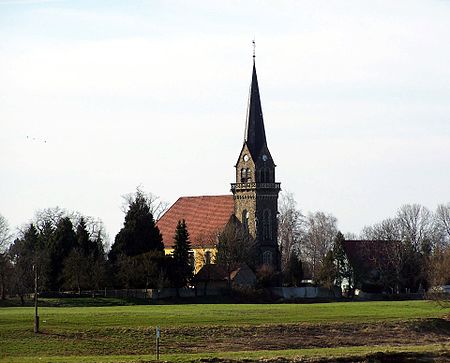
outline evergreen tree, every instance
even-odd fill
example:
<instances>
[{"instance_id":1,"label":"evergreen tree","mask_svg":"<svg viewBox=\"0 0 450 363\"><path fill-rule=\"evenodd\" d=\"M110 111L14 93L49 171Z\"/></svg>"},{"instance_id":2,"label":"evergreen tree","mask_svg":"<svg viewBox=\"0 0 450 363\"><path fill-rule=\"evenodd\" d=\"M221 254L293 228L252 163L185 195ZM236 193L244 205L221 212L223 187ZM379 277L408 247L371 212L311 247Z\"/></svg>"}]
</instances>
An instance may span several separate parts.
<instances>
[{"instance_id":1,"label":"evergreen tree","mask_svg":"<svg viewBox=\"0 0 450 363\"><path fill-rule=\"evenodd\" d=\"M333 253L330 249L326 255L323 261L317 277L316 282L328 288L332 288L335 284L337 273L336 266L335 266Z\"/></svg>"},{"instance_id":2,"label":"evergreen tree","mask_svg":"<svg viewBox=\"0 0 450 363\"><path fill-rule=\"evenodd\" d=\"M303 279L303 266L302 262L294 251L292 251L288 260L287 266L286 267L284 279L287 284L293 286L300 286Z\"/></svg>"},{"instance_id":3,"label":"evergreen tree","mask_svg":"<svg viewBox=\"0 0 450 363\"><path fill-rule=\"evenodd\" d=\"M345 238L339 230L334 240L333 249L333 254L335 262L336 270L336 285L341 287L343 282L346 282L348 286L348 292L349 296L353 296L356 280L358 280L358 275L355 271L353 267L350 263L344 248Z\"/></svg>"},{"instance_id":4,"label":"evergreen tree","mask_svg":"<svg viewBox=\"0 0 450 363\"><path fill-rule=\"evenodd\" d=\"M88 263L90 267L88 271L89 272L88 281L88 285L91 289L95 290L99 290L103 287L105 287L105 284L112 283L112 277L108 273L108 266L104 254L102 254L97 257L93 254L89 256Z\"/></svg>"},{"instance_id":5,"label":"evergreen tree","mask_svg":"<svg viewBox=\"0 0 450 363\"><path fill-rule=\"evenodd\" d=\"M103 239L102 235L102 231L101 229L98 233L96 238L95 238L93 250L93 255L94 259L98 259L105 260L106 257L105 252L105 248Z\"/></svg>"},{"instance_id":6,"label":"evergreen tree","mask_svg":"<svg viewBox=\"0 0 450 363\"><path fill-rule=\"evenodd\" d=\"M339 287L341 285L343 280L346 279L348 280L351 276L350 266L344 249L344 245L345 239L342 233L339 231L334 239L333 244L333 255L335 260L337 277L336 279L336 283Z\"/></svg>"},{"instance_id":7,"label":"evergreen tree","mask_svg":"<svg viewBox=\"0 0 450 363\"><path fill-rule=\"evenodd\" d=\"M107 266L106 255L104 249L104 245L102 235L102 231L100 230L97 235L93 244L93 249L88 258L88 286L92 289L99 290L101 286L108 282L107 270Z\"/></svg>"},{"instance_id":8,"label":"evergreen tree","mask_svg":"<svg viewBox=\"0 0 450 363\"><path fill-rule=\"evenodd\" d=\"M88 256L92 253L95 245L95 243L91 241L89 237L89 232L88 234L86 223L83 217L81 217L76 230L76 238L78 247L80 250L83 256L87 257Z\"/></svg>"},{"instance_id":9,"label":"evergreen tree","mask_svg":"<svg viewBox=\"0 0 450 363\"><path fill-rule=\"evenodd\" d=\"M176 271L174 284L177 288L186 286L188 282L193 276L193 267L189 261L191 249L191 245L189 239L189 235L185 221L186 220L182 220L178 222L175 232L173 250L172 255Z\"/></svg>"},{"instance_id":10,"label":"evergreen tree","mask_svg":"<svg viewBox=\"0 0 450 363\"><path fill-rule=\"evenodd\" d=\"M12 278L13 274L13 266L7 253L0 252L0 299L5 301L7 293L10 291L13 282Z\"/></svg>"},{"instance_id":11,"label":"evergreen tree","mask_svg":"<svg viewBox=\"0 0 450 363\"><path fill-rule=\"evenodd\" d=\"M51 280L49 284L49 287L54 290L58 290L64 285L63 269L64 265L64 261L69 255L73 249L77 247L77 239L73 227L73 225L69 217L65 217L60 219L56 227L50 248L50 267L51 271L50 276Z\"/></svg>"},{"instance_id":12,"label":"evergreen tree","mask_svg":"<svg viewBox=\"0 0 450 363\"><path fill-rule=\"evenodd\" d=\"M25 231L22 238L16 239L11 246L9 251L14 267L14 275L13 279L14 291L20 297L23 305L25 294L29 293L33 291L34 283L34 268L38 268L38 273L40 270L40 252L38 231L32 223Z\"/></svg>"},{"instance_id":13,"label":"evergreen tree","mask_svg":"<svg viewBox=\"0 0 450 363\"><path fill-rule=\"evenodd\" d=\"M106 263L103 245L101 230L94 234L94 236L90 236L87 228L87 224L85 218L81 217L77 226L76 233L76 246L72 250L64 261L63 275L64 279L64 287L81 293L81 289L99 289L101 284L105 283L106 277Z\"/></svg>"},{"instance_id":14,"label":"evergreen tree","mask_svg":"<svg viewBox=\"0 0 450 363\"><path fill-rule=\"evenodd\" d=\"M110 260L115 264L117 257L121 254L128 256L134 256L151 251L164 251L164 246L162 240L162 236L151 213L149 204L144 194L138 190L133 201L132 199L125 217L124 226L115 237L115 241L109 254Z\"/></svg>"},{"instance_id":15,"label":"evergreen tree","mask_svg":"<svg viewBox=\"0 0 450 363\"><path fill-rule=\"evenodd\" d=\"M178 276L176 269L174 267L173 258L170 256L166 256L164 252L158 251L152 251L133 257L136 261L136 265L137 275L139 276L139 280L135 281L136 287L141 287L146 289L151 288L158 288L161 276L167 276L167 267L170 267L175 275ZM172 262L171 266L167 266L168 261Z\"/></svg>"},{"instance_id":16,"label":"evergreen tree","mask_svg":"<svg viewBox=\"0 0 450 363\"><path fill-rule=\"evenodd\" d=\"M34 257L34 256L39 249L40 251L39 235L37 230L33 224L32 223L26 231L25 231L23 239L23 247L26 252L25 253L29 254L30 257Z\"/></svg>"},{"instance_id":17,"label":"evergreen tree","mask_svg":"<svg viewBox=\"0 0 450 363\"><path fill-rule=\"evenodd\" d=\"M88 277L88 270L90 267L88 264L88 258L83 255L81 248L78 247L73 249L64 261L63 272L64 283L63 287L70 290L76 290L77 294L81 294L81 289L86 286L86 281Z\"/></svg>"},{"instance_id":18,"label":"evergreen tree","mask_svg":"<svg viewBox=\"0 0 450 363\"><path fill-rule=\"evenodd\" d=\"M50 290L50 283L52 279L51 273L52 271L51 266L50 251L53 242L55 229L52 224L48 221L44 221L38 228L39 234L39 245L42 249L41 256L41 262L40 277L39 284L43 291Z\"/></svg>"}]
</instances>

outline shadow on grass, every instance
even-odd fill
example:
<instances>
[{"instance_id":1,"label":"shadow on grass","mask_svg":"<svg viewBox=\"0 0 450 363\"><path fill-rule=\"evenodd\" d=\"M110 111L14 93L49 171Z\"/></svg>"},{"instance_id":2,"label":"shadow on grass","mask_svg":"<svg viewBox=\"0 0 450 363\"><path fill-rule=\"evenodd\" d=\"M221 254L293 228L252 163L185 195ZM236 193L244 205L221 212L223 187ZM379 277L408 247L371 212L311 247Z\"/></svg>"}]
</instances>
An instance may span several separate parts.
<instances>
[{"instance_id":1,"label":"shadow on grass","mask_svg":"<svg viewBox=\"0 0 450 363\"><path fill-rule=\"evenodd\" d=\"M434 353L430 352L378 352L359 355L340 356L320 357L312 357L304 360L297 358L286 358L282 357L260 360L262 359L238 359L208 358L200 358L197 362L220 363L236 363L240 362L253 363L262 362L260 361L275 363L303 362L314 363L351 363L392 363L435 362L448 362L450 358L450 351L443 351Z\"/></svg>"},{"instance_id":2,"label":"shadow on grass","mask_svg":"<svg viewBox=\"0 0 450 363\"><path fill-rule=\"evenodd\" d=\"M153 300L128 297L129 298L99 297L85 297L69 297L47 298L39 298L39 307L103 307L122 306L145 305L173 305L204 304L233 303L237 303L236 299L230 296L220 297L211 296L209 297L183 298L170 298L157 300L153 301ZM19 298L8 298L10 299L0 300L0 307L30 307L34 306L34 300L30 299L25 299L23 305Z\"/></svg>"},{"instance_id":3,"label":"shadow on grass","mask_svg":"<svg viewBox=\"0 0 450 363\"><path fill-rule=\"evenodd\" d=\"M414 321L410 323L410 328L416 332L425 333L430 333L430 332L446 336L450 338L450 316L442 318L432 318Z\"/></svg>"},{"instance_id":4,"label":"shadow on grass","mask_svg":"<svg viewBox=\"0 0 450 363\"><path fill-rule=\"evenodd\" d=\"M39 307L87 307L116 306L144 305L149 304L148 300L132 298L116 298L94 297L96 298L88 297L70 297L66 298L39 298ZM0 307L29 307L34 306L34 301L31 299L26 299L22 305L20 299L12 298L13 299L0 300Z\"/></svg>"}]
</instances>

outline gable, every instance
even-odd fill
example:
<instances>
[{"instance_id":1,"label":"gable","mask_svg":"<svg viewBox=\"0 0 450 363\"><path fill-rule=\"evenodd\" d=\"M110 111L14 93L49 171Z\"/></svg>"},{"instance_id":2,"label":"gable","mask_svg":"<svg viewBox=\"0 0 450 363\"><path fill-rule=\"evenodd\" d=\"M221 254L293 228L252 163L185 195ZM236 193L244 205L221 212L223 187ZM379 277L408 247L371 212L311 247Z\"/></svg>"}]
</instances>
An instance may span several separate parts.
<instances>
[{"instance_id":1,"label":"gable","mask_svg":"<svg viewBox=\"0 0 450 363\"><path fill-rule=\"evenodd\" d=\"M276 166L274 162L270 152L267 146L267 144L264 144L262 148L255 163L257 166L258 167L267 166L274 167ZM265 155L267 156L267 160L263 160L262 156Z\"/></svg>"},{"instance_id":2,"label":"gable","mask_svg":"<svg viewBox=\"0 0 450 363\"><path fill-rule=\"evenodd\" d=\"M236 168L240 168L238 167L243 163L248 163L248 166L254 167L255 163L255 162L247 144L247 142L244 142L243 147L242 145L241 151L235 165ZM244 155L248 155L248 157L249 157L247 162L244 161L243 158Z\"/></svg>"},{"instance_id":3,"label":"gable","mask_svg":"<svg viewBox=\"0 0 450 363\"><path fill-rule=\"evenodd\" d=\"M210 246L215 243L215 238L218 232L223 229L229 220L230 216L234 213L234 203L232 195L221 195L219 196L211 196L181 197L171 206L157 222L157 226L162 234L165 248L171 248L173 245L173 239L178 221L184 219L186 223L189 234L192 247L201 247Z\"/></svg>"}]
</instances>

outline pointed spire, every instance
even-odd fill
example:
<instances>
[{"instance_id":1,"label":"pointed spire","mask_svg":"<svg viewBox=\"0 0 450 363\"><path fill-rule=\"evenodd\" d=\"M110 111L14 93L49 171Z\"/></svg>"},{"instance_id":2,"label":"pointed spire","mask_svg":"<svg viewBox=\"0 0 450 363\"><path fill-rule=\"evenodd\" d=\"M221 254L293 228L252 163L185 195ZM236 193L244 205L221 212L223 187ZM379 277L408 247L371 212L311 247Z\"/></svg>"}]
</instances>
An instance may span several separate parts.
<instances>
[{"instance_id":1,"label":"pointed spire","mask_svg":"<svg viewBox=\"0 0 450 363\"><path fill-rule=\"evenodd\" d=\"M254 159L257 158L262 147L266 144L266 140L264 124L257 77L255 62L255 58L253 58L253 67L252 80L250 90L249 100L246 124L245 140Z\"/></svg>"}]
</instances>

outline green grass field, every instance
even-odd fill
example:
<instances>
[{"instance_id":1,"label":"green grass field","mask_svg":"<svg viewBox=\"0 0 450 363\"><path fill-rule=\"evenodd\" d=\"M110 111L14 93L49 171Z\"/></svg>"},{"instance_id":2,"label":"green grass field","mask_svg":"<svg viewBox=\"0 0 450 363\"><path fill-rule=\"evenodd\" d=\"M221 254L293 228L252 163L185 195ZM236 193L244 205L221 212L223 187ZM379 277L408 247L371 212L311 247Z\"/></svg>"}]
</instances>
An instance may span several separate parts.
<instances>
[{"instance_id":1,"label":"green grass field","mask_svg":"<svg viewBox=\"0 0 450 363\"><path fill-rule=\"evenodd\" d=\"M226 345L226 330L245 328L249 331L253 329L282 329L286 325L313 326L319 329L324 324L342 324L380 324L396 321L407 322L422 319L442 318L450 313L450 309L443 309L431 302L425 301L403 301L399 302L371 302L304 304L222 304L152 305L85 307L40 307L41 333L35 336L32 331L33 321L33 307L0 307L0 358L4 361L89 361L94 362L137 361L151 361L153 357L155 327L160 326L162 330L162 359L172 361L196 361L203 357L240 358L280 357L315 356L334 354L338 356L348 354L365 354L388 349L400 351L440 351L448 349L450 343L444 340L439 344L415 344L410 346L356 347L340 347L308 349L274 349L245 352L245 345L240 345L236 350L232 344ZM217 342L222 343L221 352L216 351ZM209 335L214 338L214 344L208 344Z\"/></svg>"}]
</instances>

